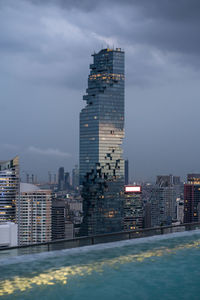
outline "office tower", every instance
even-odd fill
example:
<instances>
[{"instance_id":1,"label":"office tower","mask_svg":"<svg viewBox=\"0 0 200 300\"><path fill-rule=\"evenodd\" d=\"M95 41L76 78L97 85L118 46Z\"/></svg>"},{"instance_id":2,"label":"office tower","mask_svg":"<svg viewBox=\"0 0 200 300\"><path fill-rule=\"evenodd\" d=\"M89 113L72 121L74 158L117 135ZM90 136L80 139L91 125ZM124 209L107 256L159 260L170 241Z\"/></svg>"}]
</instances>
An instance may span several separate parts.
<instances>
[{"instance_id":1,"label":"office tower","mask_svg":"<svg viewBox=\"0 0 200 300\"><path fill-rule=\"evenodd\" d=\"M19 241L20 245L35 243L46 242L51 241L51 218L52 196L50 190L40 190L37 186L30 184L24 183L20 183L20 209L19 220L20 218L19 227Z\"/></svg>"},{"instance_id":2,"label":"office tower","mask_svg":"<svg viewBox=\"0 0 200 300\"><path fill-rule=\"evenodd\" d=\"M80 184L82 185L83 209L84 216L81 231L82 235L90 235L118 231L122 230L123 224L123 198L124 174L124 161L122 157L122 140L124 136L124 52L119 48L116 49L104 49L97 53L93 53L93 62L90 66L90 72L88 80L87 94L83 98L86 102L86 106L82 110L80 114Z\"/></svg>"},{"instance_id":3,"label":"office tower","mask_svg":"<svg viewBox=\"0 0 200 300\"><path fill-rule=\"evenodd\" d=\"M172 221L172 220L176 220L176 201L177 195L175 189L172 187L160 187L156 186L152 191L151 202L151 210L152 216L151 221L152 227L163 225L171 225Z\"/></svg>"},{"instance_id":4,"label":"office tower","mask_svg":"<svg viewBox=\"0 0 200 300\"><path fill-rule=\"evenodd\" d=\"M66 207L65 202L64 200L63 200L56 199L52 200L52 240L64 239L65 237L65 210L66 212L65 205Z\"/></svg>"},{"instance_id":5,"label":"office tower","mask_svg":"<svg viewBox=\"0 0 200 300\"><path fill-rule=\"evenodd\" d=\"M70 188L70 176L69 172L65 172L64 175L64 190L69 190Z\"/></svg>"},{"instance_id":6,"label":"office tower","mask_svg":"<svg viewBox=\"0 0 200 300\"><path fill-rule=\"evenodd\" d=\"M200 222L200 174L188 174L188 179L187 184L184 184L184 223Z\"/></svg>"},{"instance_id":7,"label":"office tower","mask_svg":"<svg viewBox=\"0 0 200 300\"><path fill-rule=\"evenodd\" d=\"M8 222L6 221L16 222L17 220L17 209L19 190L19 158L17 155L14 159L7 161L0 161L0 215L0 222Z\"/></svg>"},{"instance_id":8,"label":"office tower","mask_svg":"<svg viewBox=\"0 0 200 300\"><path fill-rule=\"evenodd\" d=\"M75 165L75 167L72 171L72 186L74 190L78 190L79 188L79 172L78 165Z\"/></svg>"},{"instance_id":9,"label":"office tower","mask_svg":"<svg viewBox=\"0 0 200 300\"><path fill-rule=\"evenodd\" d=\"M180 185L181 183L180 181L180 177L179 176L167 175L161 175L157 176L156 184L161 187L168 187L176 185Z\"/></svg>"},{"instance_id":10,"label":"office tower","mask_svg":"<svg viewBox=\"0 0 200 300\"><path fill-rule=\"evenodd\" d=\"M143 217L144 209L143 211L142 191L141 186L125 186L124 197L124 223L123 221L124 229L125 231L139 229L143 227Z\"/></svg>"},{"instance_id":11,"label":"office tower","mask_svg":"<svg viewBox=\"0 0 200 300\"><path fill-rule=\"evenodd\" d=\"M64 167L60 167L58 171L58 191L63 191L64 189Z\"/></svg>"},{"instance_id":12,"label":"office tower","mask_svg":"<svg viewBox=\"0 0 200 300\"><path fill-rule=\"evenodd\" d=\"M127 160L125 160L125 185L128 185L129 183L129 161Z\"/></svg>"},{"instance_id":13,"label":"office tower","mask_svg":"<svg viewBox=\"0 0 200 300\"><path fill-rule=\"evenodd\" d=\"M162 176L157 176L156 185L152 190L151 201L150 199L151 205L151 224L152 226L169 225L174 221L177 219L177 199L182 197L183 191L183 187L180 182L180 177L171 175L160 175Z\"/></svg>"}]
</instances>

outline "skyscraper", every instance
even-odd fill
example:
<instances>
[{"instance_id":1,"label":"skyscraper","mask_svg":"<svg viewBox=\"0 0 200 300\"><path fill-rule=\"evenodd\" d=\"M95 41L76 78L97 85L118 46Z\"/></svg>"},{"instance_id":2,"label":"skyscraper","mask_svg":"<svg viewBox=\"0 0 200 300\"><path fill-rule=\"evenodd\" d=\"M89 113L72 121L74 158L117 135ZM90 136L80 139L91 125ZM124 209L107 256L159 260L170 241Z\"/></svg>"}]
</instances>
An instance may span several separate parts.
<instances>
[{"instance_id":1,"label":"skyscraper","mask_svg":"<svg viewBox=\"0 0 200 300\"><path fill-rule=\"evenodd\" d=\"M184 184L184 223L200 222L200 174L188 174L187 180L187 184Z\"/></svg>"},{"instance_id":2,"label":"skyscraper","mask_svg":"<svg viewBox=\"0 0 200 300\"><path fill-rule=\"evenodd\" d=\"M121 231L123 224L123 203L124 167L124 161L122 157L122 150L121 146L124 135L124 52L118 47L117 49L104 49L97 53L93 54L93 64L90 65L90 72L88 80L88 87L86 91L87 94L83 97L87 104L82 110L80 114L80 183L82 186L83 208L84 216L81 230L82 234L87 235L117 231Z\"/></svg>"},{"instance_id":3,"label":"skyscraper","mask_svg":"<svg viewBox=\"0 0 200 300\"><path fill-rule=\"evenodd\" d=\"M156 186L152 188L151 199L151 224L154 228L154 226L159 226L162 224L166 225L170 225L174 219L175 221L177 217L177 199L181 198L181 196L183 193L183 187L180 181L180 177L179 176L167 175L158 175L157 178L156 182Z\"/></svg>"},{"instance_id":4,"label":"skyscraper","mask_svg":"<svg viewBox=\"0 0 200 300\"><path fill-rule=\"evenodd\" d=\"M8 221L15 222L17 219L16 211L18 198L19 190L19 158L17 155L14 159L7 161L0 161L0 215L0 222L4 222Z\"/></svg>"},{"instance_id":5,"label":"skyscraper","mask_svg":"<svg viewBox=\"0 0 200 300\"><path fill-rule=\"evenodd\" d=\"M72 171L72 186L74 190L78 190L79 188L79 172L78 165L75 165L75 167Z\"/></svg>"},{"instance_id":6,"label":"skyscraper","mask_svg":"<svg viewBox=\"0 0 200 300\"><path fill-rule=\"evenodd\" d=\"M58 171L58 189L59 191L63 191L64 189L64 167L60 167Z\"/></svg>"},{"instance_id":7,"label":"skyscraper","mask_svg":"<svg viewBox=\"0 0 200 300\"><path fill-rule=\"evenodd\" d=\"M63 239L65 238L65 217L66 211L65 213L66 207L65 201L57 199L54 199L52 202L52 240Z\"/></svg>"},{"instance_id":8,"label":"skyscraper","mask_svg":"<svg viewBox=\"0 0 200 300\"><path fill-rule=\"evenodd\" d=\"M129 183L129 162L127 158L125 161L125 185L128 185Z\"/></svg>"},{"instance_id":9,"label":"skyscraper","mask_svg":"<svg viewBox=\"0 0 200 300\"><path fill-rule=\"evenodd\" d=\"M70 183L70 176L69 172L65 172L64 175L64 190L69 190L71 188Z\"/></svg>"},{"instance_id":10,"label":"skyscraper","mask_svg":"<svg viewBox=\"0 0 200 300\"><path fill-rule=\"evenodd\" d=\"M180 179L180 177L179 176L167 175L158 175L157 177L156 184L160 187L168 187L176 185L180 185L181 184Z\"/></svg>"}]
</instances>

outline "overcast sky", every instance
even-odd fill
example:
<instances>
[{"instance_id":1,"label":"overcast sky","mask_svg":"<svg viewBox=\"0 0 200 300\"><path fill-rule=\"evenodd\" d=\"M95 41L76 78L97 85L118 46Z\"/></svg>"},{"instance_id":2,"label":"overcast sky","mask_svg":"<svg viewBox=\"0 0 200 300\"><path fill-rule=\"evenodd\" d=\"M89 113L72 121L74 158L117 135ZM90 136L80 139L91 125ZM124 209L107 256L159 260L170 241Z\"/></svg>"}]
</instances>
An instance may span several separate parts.
<instances>
[{"instance_id":1,"label":"overcast sky","mask_svg":"<svg viewBox=\"0 0 200 300\"><path fill-rule=\"evenodd\" d=\"M199 30L200 26L200 0L98 0L0 0L0 123L1 127L0 152L0 160L10 159L16 154L20 155L21 169L22 175L26 172L37 174L40 179L46 179L48 171L57 172L58 167L63 166L69 171L78 163L79 143L79 112L85 104L82 97L87 87L87 79L89 72L89 65L92 61L91 53L107 46L120 47L125 50L126 60L126 103L124 157L129 159L131 177L135 180L154 180L157 174L169 174L180 175L184 178L188 172L200 172L200 140L199 136L200 122L200 46Z\"/></svg>"}]
</instances>

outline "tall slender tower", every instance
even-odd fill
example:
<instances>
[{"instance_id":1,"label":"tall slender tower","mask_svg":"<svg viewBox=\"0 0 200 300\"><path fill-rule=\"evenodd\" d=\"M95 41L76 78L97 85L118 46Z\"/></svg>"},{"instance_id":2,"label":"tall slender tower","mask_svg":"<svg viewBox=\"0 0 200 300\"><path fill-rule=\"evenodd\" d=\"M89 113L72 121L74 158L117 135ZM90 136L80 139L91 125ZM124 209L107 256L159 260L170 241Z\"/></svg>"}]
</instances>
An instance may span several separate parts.
<instances>
[{"instance_id":1,"label":"tall slender tower","mask_svg":"<svg viewBox=\"0 0 200 300\"><path fill-rule=\"evenodd\" d=\"M88 80L88 86L86 94L83 98L87 103L85 108L83 108L80 114L80 185L82 186L83 208L83 222L81 230L81 235L88 235L104 233L108 232L121 231L123 224L123 196L124 174L124 161L122 157L122 141L124 137L124 52L119 48L114 49L104 49L97 53L93 54L93 64L90 65L90 72Z\"/></svg>"},{"instance_id":2,"label":"tall slender tower","mask_svg":"<svg viewBox=\"0 0 200 300\"><path fill-rule=\"evenodd\" d=\"M17 220L17 211L16 209L18 205L19 185L19 158L17 155L16 157L8 161L0 161L0 215L0 222L8 222L6 221L16 222ZM19 211L19 206L18 209Z\"/></svg>"}]
</instances>

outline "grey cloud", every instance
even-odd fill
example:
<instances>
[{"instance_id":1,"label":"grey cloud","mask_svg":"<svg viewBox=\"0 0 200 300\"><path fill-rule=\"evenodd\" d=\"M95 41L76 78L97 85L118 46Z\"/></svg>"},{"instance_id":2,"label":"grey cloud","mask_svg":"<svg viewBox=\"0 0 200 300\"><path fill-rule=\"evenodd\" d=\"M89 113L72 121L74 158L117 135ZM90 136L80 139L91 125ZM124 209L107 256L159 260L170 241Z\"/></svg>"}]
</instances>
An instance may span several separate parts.
<instances>
[{"instance_id":1,"label":"grey cloud","mask_svg":"<svg viewBox=\"0 0 200 300\"><path fill-rule=\"evenodd\" d=\"M67 152L60 151L59 149L47 148L49 149L41 149L37 147L33 146L30 146L28 149L29 152L36 154L50 156L56 156L60 157L67 158L71 157L71 154Z\"/></svg>"},{"instance_id":2,"label":"grey cloud","mask_svg":"<svg viewBox=\"0 0 200 300\"><path fill-rule=\"evenodd\" d=\"M199 94L199 17L199 1L190 0L186 1L140 0L64 1L48 0L0 0L0 75L1 101L0 105L2 112L1 118L2 140L11 144L19 144L24 162L24 168L39 173L47 174L47 170L57 170L57 166L65 165L70 170L78 160L78 120L79 112L83 104L81 100L87 86L87 79L92 52L108 45L122 47L126 54L126 132L125 153L129 156L131 169L142 178L166 171L171 173L170 164L177 167L177 172L184 174L189 166L194 167L197 163L194 157L198 157L198 138L194 141L191 135L198 126ZM8 150L8 146L0 149L1 159L17 150ZM192 145L195 155L188 158ZM190 142L185 144L185 129ZM174 151L173 142L178 141ZM69 160L68 153L74 153ZM26 145L38 145L30 148ZM67 149L67 153L58 149ZM180 161L178 166L176 160Z\"/></svg>"},{"instance_id":3,"label":"grey cloud","mask_svg":"<svg viewBox=\"0 0 200 300\"><path fill-rule=\"evenodd\" d=\"M200 51L199 29L200 25L200 2L197 0L178 0L174 1L162 0L128 0L122 1L118 0L108 1L104 0L100 1L83 1L79 0L73 1L56 0L36 1L32 0L33 3L52 4L60 6L66 9L73 8L80 11L99 9L94 14L100 13L102 19L102 23L98 24L98 16L97 19L97 23L92 24L96 31L104 31L105 27L105 34L109 33L126 43L139 43L148 46L155 47L165 52L174 52L190 54L195 53L199 55ZM108 11L114 12L109 14L110 20L106 17ZM119 14L115 17L117 10ZM116 20L115 24L111 20ZM106 25L104 24L110 24L110 27ZM124 29L122 25L122 24L124 22Z\"/></svg>"}]
</instances>

